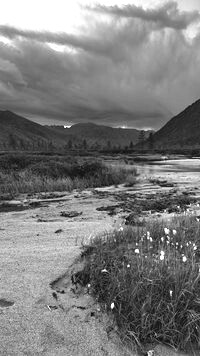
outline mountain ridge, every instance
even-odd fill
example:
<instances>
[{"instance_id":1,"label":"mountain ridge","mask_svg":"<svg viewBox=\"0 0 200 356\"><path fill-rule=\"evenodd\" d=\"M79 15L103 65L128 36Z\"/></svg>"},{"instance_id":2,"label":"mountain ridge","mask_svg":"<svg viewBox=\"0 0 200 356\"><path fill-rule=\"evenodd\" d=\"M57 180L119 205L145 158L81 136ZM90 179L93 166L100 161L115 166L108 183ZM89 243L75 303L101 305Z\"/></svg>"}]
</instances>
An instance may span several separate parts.
<instances>
[{"instance_id":1,"label":"mountain ridge","mask_svg":"<svg viewBox=\"0 0 200 356\"><path fill-rule=\"evenodd\" d=\"M170 147L182 147L200 146L200 98L194 102L183 110L183 111L178 114L170 119L164 126L153 135L154 143L155 147L165 147L170 145Z\"/></svg>"},{"instance_id":2,"label":"mountain ridge","mask_svg":"<svg viewBox=\"0 0 200 356\"><path fill-rule=\"evenodd\" d=\"M43 126L8 110L0 111L0 149L47 149L54 146L62 148L68 145L69 141L80 148L84 139L87 143L87 146L94 148L110 146L123 147L136 144L141 131L136 129L129 129L115 128L103 125L98 125L95 123L79 123L74 125L69 128L64 128L64 126ZM148 130L145 134L148 135Z\"/></svg>"},{"instance_id":3,"label":"mountain ridge","mask_svg":"<svg viewBox=\"0 0 200 356\"><path fill-rule=\"evenodd\" d=\"M62 126L53 127L61 132L65 132L72 135L77 137L80 139L87 140L88 144L92 145L99 144L105 147L105 146L109 144L113 146L119 147L128 147L132 143L134 146L138 141L141 130L136 129L120 128L116 128L104 125L98 125L95 123L87 122L89 123L78 123L73 125L69 128L65 128ZM146 139L151 131L143 131Z\"/></svg>"},{"instance_id":4,"label":"mountain ridge","mask_svg":"<svg viewBox=\"0 0 200 356\"><path fill-rule=\"evenodd\" d=\"M14 149L23 148L30 149L38 146L45 147L52 142L60 142L60 144L65 143L65 138L61 135L55 134L53 130L44 127L34 122L14 113L8 110L3 110L5 111L0 111L0 147L7 149L11 148Z\"/></svg>"},{"instance_id":5,"label":"mountain ridge","mask_svg":"<svg viewBox=\"0 0 200 356\"><path fill-rule=\"evenodd\" d=\"M0 149L17 149L21 148L26 149L44 148L47 149L54 146L58 148L99 148L109 148L114 147L119 148L139 146L137 143L140 139L141 130L124 128L116 128L104 125L98 125L92 122L75 124L68 128L56 125L52 126L43 126L16 114L8 110L0 111ZM142 144L142 148L150 148L160 149L187 148L200 147L200 99L199 99L187 107L181 112L173 117L160 129L151 136L151 143L148 139ZM146 131L142 130L144 134L142 139L146 140L152 131Z\"/></svg>"}]
</instances>

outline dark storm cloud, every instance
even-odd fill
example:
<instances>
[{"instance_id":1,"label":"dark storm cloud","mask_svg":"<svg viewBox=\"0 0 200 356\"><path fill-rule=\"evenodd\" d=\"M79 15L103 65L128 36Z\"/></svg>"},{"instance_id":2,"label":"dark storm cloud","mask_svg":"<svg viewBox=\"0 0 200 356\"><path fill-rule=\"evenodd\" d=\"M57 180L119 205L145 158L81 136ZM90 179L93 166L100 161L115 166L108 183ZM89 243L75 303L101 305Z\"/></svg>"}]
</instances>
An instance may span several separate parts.
<instances>
[{"instance_id":1,"label":"dark storm cloud","mask_svg":"<svg viewBox=\"0 0 200 356\"><path fill-rule=\"evenodd\" d=\"M144 93L138 94L139 87L135 88L132 87L133 82L127 83L127 76L129 71L127 67L119 64L113 65L111 61L106 58L99 58L88 53L80 53L72 56L68 53L64 53L56 52L47 45L35 42L23 41L15 41L16 48L5 45L1 47L1 59L7 69L8 77L4 69L4 76L1 76L0 95L1 106L26 114L43 116L49 118L67 119L70 121L75 122L92 120L113 125L123 123L123 118L129 124L134 125L137 119L137 125L143 124L143 117L152 117L156 120L164 117L164 113L168 113L165 107L155 102L153 96L151 99ZM9 92L9 98L3 100L2 93L3 89ZM144 99L144 103L140 102Z\"/></svg>"},{"instance_id":2,"label":"dark storm cloud","mask_svg":"<svg viewBox=\"0 0 200 356\"><path fill-rule=\"evenodd\" d=\"M129 5L125 5L122 7L116 6L118 5L113 6L97 5L93 7L89 6L86 7L88 10L96 12L101 13L112 15L116 15L120 17L129 18L138 18L145 21L154 22L160 26L158 27L178 29L182 30L187 28L190 24L200 19L200 15L198 11L184 12L179 10L176 2L172 1L164 4L156 9L145 9L141 7L137 6L133 4Z\"/></svg>"},{"instance_id":3,"label":"dark storm cloud","mask_svg":"<svg viewBox=\"0 0 200 356\"><path fill-rule=\"evenodd\" d=\"M198 98L200 90L200 84L198 79L200 75L200 45L199 36L189 41L180 29L156 29L153 23L142 18L123 18L123 22L111 14L109 21L93 17L78 35L70 35L63 33L39 32L17 29L10 26L0 26L0 34L12 40L10 45L0 42L0 109L9 109L30 117L41 117L73 122L88 121L117 126L125 124L134 127L159 127L174 114ZM54 43L66 46L64 52L59 52L49 47L48 43ZM186 14L179 13L180 19L176 13L176 21L186 19ZM166 7L166 18L169 17L169 7ZM187 19L191 18L191 13L187 13Z\"/></svg>"}]
</instances>

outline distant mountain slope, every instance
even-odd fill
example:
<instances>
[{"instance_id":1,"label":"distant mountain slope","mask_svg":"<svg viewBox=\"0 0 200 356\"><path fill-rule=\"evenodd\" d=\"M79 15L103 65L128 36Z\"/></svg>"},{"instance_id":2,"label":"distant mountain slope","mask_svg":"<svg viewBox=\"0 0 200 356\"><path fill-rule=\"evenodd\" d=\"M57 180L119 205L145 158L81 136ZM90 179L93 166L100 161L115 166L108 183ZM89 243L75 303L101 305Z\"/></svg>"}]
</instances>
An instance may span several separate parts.
<instances>
[{"instance_id":1,"label":"distant mountain slope","mask_svg":"<svg viewBox=\"0 0 200 356\"><path fill-rule=\"evenodd\" d=\"M171 120L158 131L153 135L153 138L155 147L181 147L185 146L190 147L200 146L200 99L195 102L179 114L171 119Z\"/></svg>"},{"instance_id":2,"label":"distant mountain slope","mask_svg":"<svg viewBox=\"0 0 200 356\"><path fill-rule=\"evenodd\" d=\"M60 132L64 132L68 135L71 135L72 137L76 137L80 140L86 140L89 145L95 144L96 143L102 146L106 146L109 142L113 146L120 146L122 147L129 146L132 141L133 145L137 143L140 132L140 130L135 129L131 129L113 128L108 126L98 125L91 123L80 123L74 125L69 128L64 129L63 127L59 126L54 126L54 129ZM149 135L149 131L145 131L146 139Z\"/></svg>"},{"instance_id":3,"label":"distant mountain slope","mask_svg":"<svg viewBox=\"0 0 200 356\"><path fill-rule=\"evenodd\" d=\"M98 125L91 123L82 123L76 124L67 129L62 126L43 126L9 111L0 111L0 149L14 149L12 150L23 149L28 150L49 149L53 146L70 148L71 147L83 148L85 143L85 147L91 148L120 147L122 148L126 146L128 147L137 143L141 131L134 129L113 128L108 126ZM149 131L145 131L146 139L149 135Z\"/></svg>"},{"instance_id":4,"label":"distant mountain slope","mask_svg":"<svg viewBox=\"0 0 200 356\"><path fill-rule=\"evenodd\" d=\"M0 111L0 148L3 149L11 148L16 149L21 148L34 149L39 147L43 148L52 143L57 145L58 144L64 144L66 141L65 136L62 135L62 133L56 133L50 128L45 127L22 117L13 113L9 111Z\"/></svg>"}]
</instances>

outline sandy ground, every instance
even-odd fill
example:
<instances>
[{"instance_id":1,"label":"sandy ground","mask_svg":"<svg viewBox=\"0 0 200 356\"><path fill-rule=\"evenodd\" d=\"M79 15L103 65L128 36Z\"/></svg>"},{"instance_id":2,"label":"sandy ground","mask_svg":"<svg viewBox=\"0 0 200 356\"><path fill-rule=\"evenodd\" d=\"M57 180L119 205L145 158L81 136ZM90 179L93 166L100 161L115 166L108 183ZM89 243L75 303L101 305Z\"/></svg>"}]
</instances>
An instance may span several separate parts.
<instances>
[{"instance_id":1,"label":"sandy ground","mask_svg":"<svg viewBox=\"0 0 200 356\"><path fill-rule=\"evenodd\" d=\"M135 350L129 351L121 345L114 332L110 332L110 322L106 316L102 316L97 305L88 294L81 291L80 295L72 292L70 281L70 272L74 267L72 266L75 260L80 254L80 247L82 242L87 240L90 236L118 227L122 220L120 216L110 216L105 212L95 210L99 207L117 203L111 193L106 197L100 197L91 190L80 193L67 194L61 198L33 209L15 212L0 213L0 299L5 299L14 302L14 306L6 307L0 307L0 355L8 356L21 355L44 355L73 356L104 355L117 356L136 355ZM65 273L61 290L65 293L56 293L57 299L51 294L56 291L50 287L50 283ZM155 350L155 356L172 356L177 355L174 351L158 345ZM74 211L82 212L82 215L72 218L61 217L61 211ZM160 188L147 184L142 186L138 184L134 191L146 190L147 193ZM18 200L27 202L27 198L23 196ZM114 188L109 188L108 192L112 192ZM63 231L55 233L59 228ZM117 190L125 189L121 187Z\"/></svg>"},{"instance_id":2,"label":"sandy ground","mask_svg":"<svg viewBox=\"0 0 200 356\"><path fill-rule=\"evenodd\" d=\"M0 297L13 302L13 306L5 308L0 308L0 355L95 355L122 355L121 350L118 344L109 339L106 331L107 321L103 321L99 314L98 309L91 297L86 295L76 296L69 288L65 288L65 294L58 294L58 301L53 298L50 283L68 270L80 252L80 246L83 240L87 240L90 235L105 231L115 226L115 221L105 213L96 211L96 207L104 202L95 201L99 198L94 196L89 192L79 194L67 194L63 201L52 203L48 206L19 212L0 213ZM84 213L80 216L70 219L60 216L61 211L75 210ZM63 230L59 233L54 233L59 229Z\"/></svg>"}]
</instances>

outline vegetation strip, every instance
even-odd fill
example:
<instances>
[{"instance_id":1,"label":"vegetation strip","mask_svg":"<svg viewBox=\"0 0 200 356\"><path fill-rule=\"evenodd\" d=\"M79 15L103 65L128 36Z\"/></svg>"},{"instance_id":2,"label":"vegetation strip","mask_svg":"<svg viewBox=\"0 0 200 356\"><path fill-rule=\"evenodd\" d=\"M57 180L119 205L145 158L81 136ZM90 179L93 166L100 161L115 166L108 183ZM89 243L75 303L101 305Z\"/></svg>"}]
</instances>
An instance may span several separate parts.
<instances>
[{"instance_id":1,"label":"vegetation strip","mask_svg":"<svg viewBox=\"0 0 200 356\"><path fill-rule=\"evenodd\" d=\"M2 199L6 196L7 198L15 196L20 193L28 193L62 191L71 191L74 189L82 189L114 185L121 184L119 183L135 184L137 173L134 167L129 168L115 167L111 165L105 164L101 161L93 158L89 160L86 158L68 156L46 155L17 154L13 155L8 154L0 156L0 192Z\"/></svg>"},{"instance_id":2,"label":"vegetation strip","mask_svg":"<svg viewBox=\"0 0 200 356\"><path fill-rule=\"evenodd\" d=\"M85 261L84 268L77 278L82 279L79 283L89 285L90 292L101 305L102 309L112 314L122 337L127 340L132 339L142 348L147 343L162 342L178 349L185 349L190 345L198 345L200 337L200 228L199 219L194 216L181 216L173 218L170 223L162 221L147 222L144 227L124 228L94 238L89 245L83 247L82 257Z\"/></svg>"}]
</instances>

